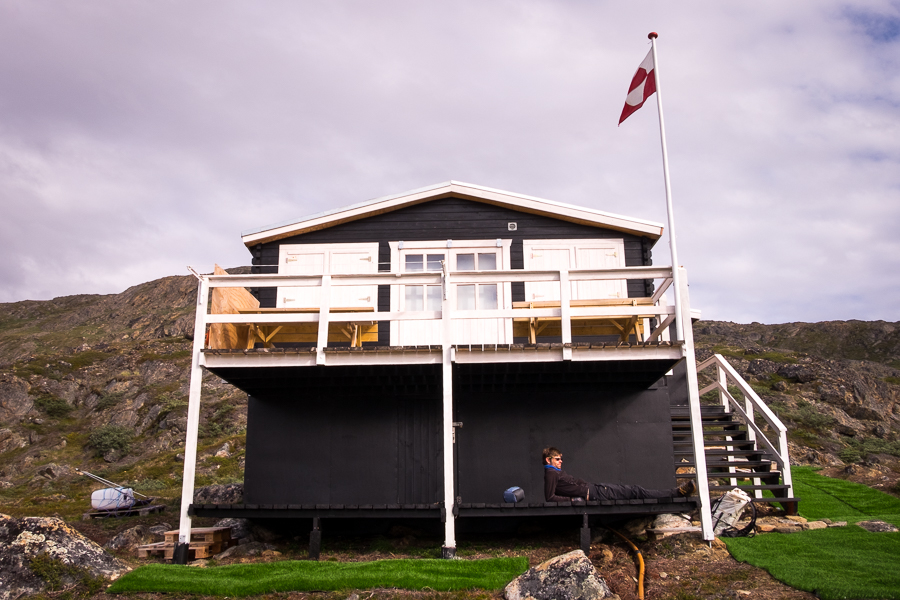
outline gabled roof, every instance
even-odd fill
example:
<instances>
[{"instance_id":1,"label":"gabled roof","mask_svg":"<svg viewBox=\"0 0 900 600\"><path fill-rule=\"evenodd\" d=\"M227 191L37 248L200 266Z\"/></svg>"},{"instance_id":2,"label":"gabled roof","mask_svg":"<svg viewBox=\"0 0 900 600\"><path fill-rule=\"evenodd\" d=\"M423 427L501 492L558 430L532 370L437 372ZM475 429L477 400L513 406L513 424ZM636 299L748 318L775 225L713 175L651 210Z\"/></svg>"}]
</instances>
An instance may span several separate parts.
<instances>
[{"instance_id":1,"label":"gabled roof","mask_svg":"<svg viewBox=\"0 0 900 600\"><path fill-rule=\"evenodd\" d=\"M451 181L394 195L387 196L285 222L242 232L242 241L248 246L263 243L322 229L388 212L409 206L451 196L509 208L523 212L541 215L590 226L617 230L656 239L662 236L663 228L662 224L596 210L456 181Z\"/></svg>"}]
</instances>

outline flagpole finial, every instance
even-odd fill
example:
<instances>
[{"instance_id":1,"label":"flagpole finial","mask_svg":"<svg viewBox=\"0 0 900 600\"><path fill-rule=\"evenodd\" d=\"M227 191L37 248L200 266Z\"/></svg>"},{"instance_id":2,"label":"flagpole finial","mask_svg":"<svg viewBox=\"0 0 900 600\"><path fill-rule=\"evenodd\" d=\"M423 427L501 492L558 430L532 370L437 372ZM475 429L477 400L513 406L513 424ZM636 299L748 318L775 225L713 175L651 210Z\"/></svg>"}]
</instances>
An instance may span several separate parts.
<instances>
[{"instance_id":1,"label":"flagpole finial","mask_svg":"<svg viewBox=\"0 0 900 600\"><path fill-rule=\"evenodd\" d=\"M648 35L648 39L653 39L658 38L658 34L655 32L650 32Z\"/></svg>"}]
</instances>

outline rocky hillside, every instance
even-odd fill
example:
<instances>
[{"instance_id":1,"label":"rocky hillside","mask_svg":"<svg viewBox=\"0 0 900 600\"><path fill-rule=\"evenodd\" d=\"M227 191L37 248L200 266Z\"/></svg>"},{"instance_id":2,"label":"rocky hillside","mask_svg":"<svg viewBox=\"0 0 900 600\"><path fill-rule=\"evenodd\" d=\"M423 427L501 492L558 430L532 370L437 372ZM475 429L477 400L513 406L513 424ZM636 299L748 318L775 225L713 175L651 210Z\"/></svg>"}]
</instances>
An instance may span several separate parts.
<instances>
[{"instance_id":1,"label":"rocky hillside","mask_svg":"<svg viewBox=\"0 0 900 600\"><path fill-rule=\"evenodd\" d=\"M42 302L28 301L0 305L0 503L6 512L21 515L58 511L66 516L84 511L94 482L73 472L76 467L131 486L147 495L174 497L180 496L181 457L184 441L197 280L191 276L165 278L130 288L121 294L70 296ZM208 374L204 379L198 484L241 481L243 466L243 433L246 417L246 395Z\"/></svg>"},{"instance_id":2,"label":"rocky hillside","mask_svg":"<svg viewBox=\"0 0 900 600\"><path fill-rule=\"evenodd\" d=\"M705 322L694 325L698 360L703 360L714 352L724 355L789 428L792 459L795 463L829 466L861 464L874 469L890 471L889 480L895 480L900 444L900 323L848 321L773 325Z\"/></svg>"},{"instance_id":3,"label":"rocky hillside","mask_svg":"<svg viewBox=\"0 0 900 600\"><path fill-rule=\"evenodd\" d=\"M181 455L184 441L196 280L189 276L169 277L130 288L121 294L69 296L52 300L0 304L0 504L5 512L18 515L59 513L70 517L84 511L93 482L73 472L76 467L131 485L144 494L176 498L180 495ZM895 323L853 321L773 325L702 322L694 326L700 360L714 351L725 355L791 428L792 451L795 462L834 465L856 464L868 472L895 482L900 445L900 326ZM198 485L242 481L246 396L212 375L205 376Z\"/></svg>"}]
</instances>

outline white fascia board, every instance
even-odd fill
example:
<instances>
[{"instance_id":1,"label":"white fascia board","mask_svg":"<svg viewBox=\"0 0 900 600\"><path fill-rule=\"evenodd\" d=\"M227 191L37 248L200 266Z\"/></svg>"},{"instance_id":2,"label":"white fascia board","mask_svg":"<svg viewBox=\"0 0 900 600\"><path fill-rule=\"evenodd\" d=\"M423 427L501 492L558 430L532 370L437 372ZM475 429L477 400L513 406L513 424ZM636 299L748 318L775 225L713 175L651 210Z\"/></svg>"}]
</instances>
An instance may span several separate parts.
<instances>
[{"instance_id":1,"label":"white fascia board","mask_svg":"<svg viewBox=\"0 0 900 600\"><path fill-rule=\"evenodd\" d=\"M545 215L579 223L645 235L658 239L663 233L663 224L591 209L461 182L451 181L395 195L384 197L326 212L316 214L298 221L286 222L242 233L242 242L247 246L258 243L271 241L398 209L402 207L446 196L455 195L475 201L511 207L526 212Z\"/></svg>"}]
</instances>

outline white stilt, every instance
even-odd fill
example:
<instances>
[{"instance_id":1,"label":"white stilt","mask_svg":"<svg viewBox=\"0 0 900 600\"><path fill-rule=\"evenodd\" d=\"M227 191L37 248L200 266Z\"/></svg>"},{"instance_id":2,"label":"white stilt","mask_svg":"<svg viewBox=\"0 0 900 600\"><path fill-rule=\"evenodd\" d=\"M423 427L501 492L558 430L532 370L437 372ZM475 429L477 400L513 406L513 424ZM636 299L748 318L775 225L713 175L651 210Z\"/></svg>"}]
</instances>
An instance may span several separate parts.
<instances>
[{"instance_id":1,"label":"white stilt","mask_svg":"<svg viewBox=\"0 0 900 600\"><path fill-rule=\"evenodd\" d=\"M190 542L191 528L191 518L188 511L193 499L195 480L196 461L203 371L201 364L202 360L202 351L205 345L206 318L209 294L208 277L199 276L191 371L188 413L187 418L182 492L179 533L179 545L183 545L183 554L176 551L176 558L180 557L182 561L186 560L187 548Z\"/></svg>"},{"instance_id":2,"label":"white stilt","mask_svg":"<svg viewBox=\"0 0 900 600\"><path fill-rule=\"evenodd\" d=\"M697 478L697 490L701 504L700 509L702 534L704 540L713 540L715 536L711 518L711 510L703 434L703 427L699 395L698 379L690 313L690 304L686 274L683 269L677 269L682 271L677 279L682 289L677 292L681 299L681 307L682 311L677 317L677 321L684 323L683 331L684 351L689 402L693 448Z\"/></svg>"},{"instance_id":3,"label":"white stilt","mask_svg":"<svg viewBox=\"0 0 900 600\"><path fill-rule=\"evenodd\" d=\"M442 401L443 476L445 523L445 538L442 550L443 558L454 558L456 553L454 508L455 506L455 495L453 439L453 422L452 343L451 300L449 270L449 261L444 261L442 283L442 386L443 392Z\"/></svg>"}]
</instances>

